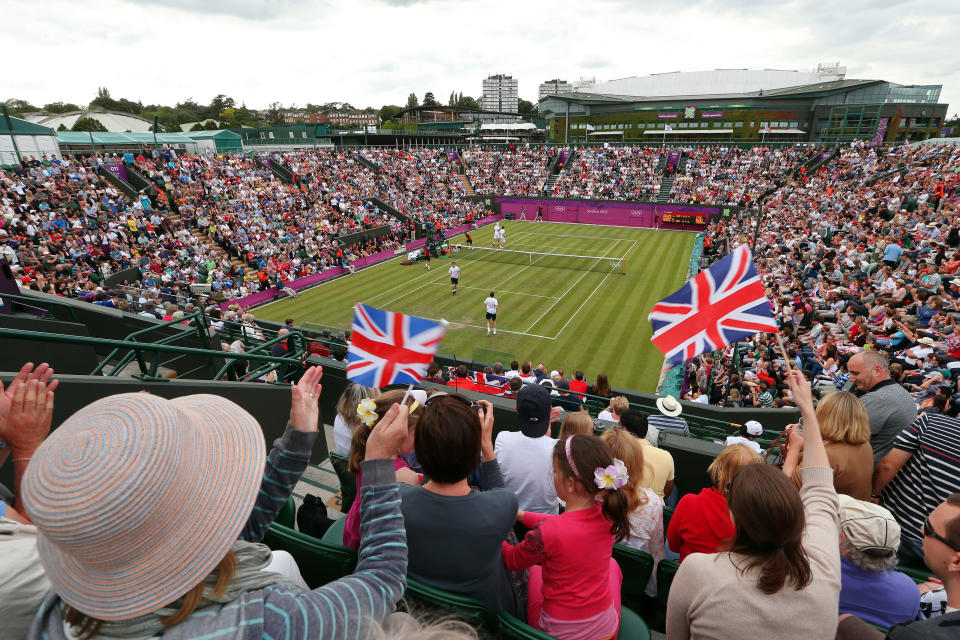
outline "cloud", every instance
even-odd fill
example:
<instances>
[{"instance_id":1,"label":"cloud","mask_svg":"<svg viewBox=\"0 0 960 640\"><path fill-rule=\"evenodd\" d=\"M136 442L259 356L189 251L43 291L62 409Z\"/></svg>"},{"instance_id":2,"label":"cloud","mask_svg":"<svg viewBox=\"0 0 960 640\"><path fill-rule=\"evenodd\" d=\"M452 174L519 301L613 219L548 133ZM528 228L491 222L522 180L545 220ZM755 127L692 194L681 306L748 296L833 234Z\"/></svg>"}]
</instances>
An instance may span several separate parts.
<instances>
[{"instance_id":1,"label":"cloud","mask_svg":"<svg viewBox=\"0 0 960 640\"><path fill-rule=\"evenodd\" d=\"M286 15L295 10L304 10L311 4L310 0L124 0L132 4L154 6L196 13L216 15L226 15L244 19L255 20L270 19Z\"/></svg>"},{"instance_id":2,"label":"cloud","mask_svg":"<svg viewBox=\"0 0 960 640\"><path fill-rule=\"evenodd\" d=\"M605 68L611 65L611 61L609 59L601 57L588 57L581 60L580 66L585 69L600 69Z\"/></svg>"}]
</instances>

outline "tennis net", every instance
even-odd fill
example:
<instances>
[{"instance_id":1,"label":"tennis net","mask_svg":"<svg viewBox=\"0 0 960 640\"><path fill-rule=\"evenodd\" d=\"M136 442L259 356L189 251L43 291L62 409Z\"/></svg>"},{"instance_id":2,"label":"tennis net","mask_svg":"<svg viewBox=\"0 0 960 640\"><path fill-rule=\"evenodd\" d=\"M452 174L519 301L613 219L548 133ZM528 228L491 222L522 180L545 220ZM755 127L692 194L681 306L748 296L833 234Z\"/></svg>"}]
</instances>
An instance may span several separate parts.
<instances>
[{"instance_id":1,"label":"tennis net","mask_svg":"<svg viewBox=\"0 0 960 640\"><path fill-rule=\"evenodd\" d=\"M452 245L453 256L457 258L489 261L529 266L535 266L551 268L562 268L581 271L589 271L626 274L626 264L624 259L619 257L607 257L546 253L472 246L471 245Z\"/></svg>"}]
</instances>

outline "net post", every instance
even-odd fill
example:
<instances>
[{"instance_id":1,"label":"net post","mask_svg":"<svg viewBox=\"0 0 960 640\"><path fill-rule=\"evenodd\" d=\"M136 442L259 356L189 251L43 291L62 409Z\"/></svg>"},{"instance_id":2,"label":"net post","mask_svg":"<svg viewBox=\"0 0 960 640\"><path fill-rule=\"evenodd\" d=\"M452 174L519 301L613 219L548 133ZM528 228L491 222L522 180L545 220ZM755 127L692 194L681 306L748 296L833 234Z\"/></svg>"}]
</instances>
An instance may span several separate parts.
<instances>
[{"instance_id":1,"label":"net post","mask_svg":"<svg viewBox=\"0 0 960 640\"><path fill-rule=\"evenodd\" d=\"M622 274L625 275L626 275L626 260L622 258L621 262Z\"/></svg>"}]
</instances>

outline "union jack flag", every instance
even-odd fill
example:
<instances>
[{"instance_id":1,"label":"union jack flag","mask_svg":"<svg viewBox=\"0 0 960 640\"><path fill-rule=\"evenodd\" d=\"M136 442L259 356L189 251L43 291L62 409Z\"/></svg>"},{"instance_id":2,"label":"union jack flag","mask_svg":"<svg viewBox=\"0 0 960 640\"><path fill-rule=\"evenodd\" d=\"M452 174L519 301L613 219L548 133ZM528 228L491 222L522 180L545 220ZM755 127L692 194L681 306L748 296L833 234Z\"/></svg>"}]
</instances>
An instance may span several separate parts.
<instances>
[{"instance_id":1,"label":"union jack flag","mask_svg":"<svg viewBox=\"0 0 960 640\"><path fill-rule=\"evenodd\" d=\"M676 292L654 305L648 317L653 326L652 341L672 363L679 364L700 354L718 349L759 332L777 332L778 328L748 248L743 244L727 256L697 275Z\"/></svg>"},{"instance_id":2,"label":"union jack flag","mask_svg":"<svg viewBox=\"0 0 960 640\"><path fill-rule=\"evenodd\" d=\"M376 309L356 302L351 339L347 355L347 378L356 383L370 387L381 387L393 384L414 384L422 379L445 333L445 327L438 323L417 317Z\"/></svg>"}]
</instances>

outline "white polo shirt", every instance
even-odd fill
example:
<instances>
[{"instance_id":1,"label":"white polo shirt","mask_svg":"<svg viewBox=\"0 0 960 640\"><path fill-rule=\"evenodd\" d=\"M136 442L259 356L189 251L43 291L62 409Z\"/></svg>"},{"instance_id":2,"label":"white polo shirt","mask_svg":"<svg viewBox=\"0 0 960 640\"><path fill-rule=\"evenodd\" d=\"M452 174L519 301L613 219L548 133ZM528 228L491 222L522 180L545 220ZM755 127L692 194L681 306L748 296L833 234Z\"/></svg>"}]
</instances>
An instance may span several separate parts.
<instances>
[{"instance_id":1,"label":"white polo shirt","mask_svg":"<svg viewBox=\"0 0 960 640\"><path fill-rule=\"evenodd\" d=\"M488 297L484 302L487 312L493 314L497 313L498 307L498 300L494 297Z\"/></svg>"},{"instance_id":2,"label":"white polo shirt","mask_svg":"<svg viewBox=\"0 0 960 640\"><path fill-rule=\"evenodd\" d=\"M556 515L559 503L553 481L553 449L557 441L547 435L537 438L531 438L518 431L503 431L498 434L495 444L495 453L507 488L514 492L518 498L520 510Z\"/></svg>"}]
</instances>

